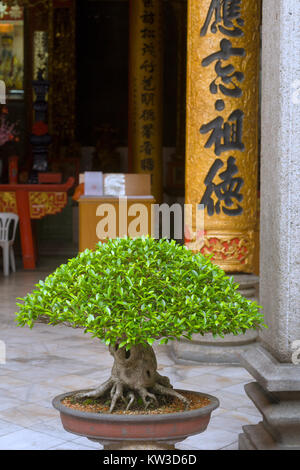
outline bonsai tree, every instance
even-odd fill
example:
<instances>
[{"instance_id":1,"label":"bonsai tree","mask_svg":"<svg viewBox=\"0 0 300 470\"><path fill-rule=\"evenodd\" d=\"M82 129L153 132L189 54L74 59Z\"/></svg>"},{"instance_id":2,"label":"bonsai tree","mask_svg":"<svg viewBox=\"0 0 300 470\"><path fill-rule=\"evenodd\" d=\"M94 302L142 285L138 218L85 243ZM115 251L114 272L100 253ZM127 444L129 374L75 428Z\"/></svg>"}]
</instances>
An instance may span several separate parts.
<instances>
[{"instance_id":1,"label":"bonsai tree","mask_svg":"<svg viewBox=\"0 0 300 470\"><path fill-rule=\"evenodd\" d=\"M207 258L200 254L196 254L175 242L142 237L136 239L124 238L109 240L104 244L99 243L94 251L88 249L59 267L43 281L38 283L32 293L27 295L18 306L17 321L20 326L27 325L31 328L39 317L46 317L49 324L54 325L66 322L74 327L80 327L106 344L114 358L110 379L93 390L77 396L97 398L109 393L111 397L110 412L113 411L118 400L124 401L127 411L140 396L145 407L157 403L157 394L176 396L188 406L188 400L173 389L168 378L157 373L157 361L152 345L159 339L161 344L183 337L190 339L194 333L209 333L222 336L229 333L238 334L259 327L264 321L258 305L239 294L237 284Z\"/></svg>"}]
</instances>

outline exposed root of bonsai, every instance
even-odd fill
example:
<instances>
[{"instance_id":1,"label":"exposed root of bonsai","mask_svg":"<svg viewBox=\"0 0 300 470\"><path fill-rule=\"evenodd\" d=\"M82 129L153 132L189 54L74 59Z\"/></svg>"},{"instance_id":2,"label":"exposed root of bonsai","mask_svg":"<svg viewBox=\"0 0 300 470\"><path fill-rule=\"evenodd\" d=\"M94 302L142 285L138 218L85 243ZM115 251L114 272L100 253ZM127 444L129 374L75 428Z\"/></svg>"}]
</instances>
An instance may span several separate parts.
<instances>
[{"instance_id":1,"label":"exposed root of bonsai","mask_svg":"<svg viewBox=\"0 0 300 470\"><path fill-rule=\"evenodd\" d=\"M110 393L111 401L109 412L113 412L118 401L123 401L127 411L131 408L134 403L140 396L146 410L150 404L157 405L158 401L156 395L162 395L176 397L184 403L188 409L189 402L186 398L174 390L168 378L160 375L157 371L157 361L152 347L148 346L136 345L128 351L123 348L119 349L117 345L115 348L110 347L110 352L114 357L114 363L111 376L108 380L92 391L80 393L75 396L78 398L99 398Z\"/></svg>"}]
</instances>

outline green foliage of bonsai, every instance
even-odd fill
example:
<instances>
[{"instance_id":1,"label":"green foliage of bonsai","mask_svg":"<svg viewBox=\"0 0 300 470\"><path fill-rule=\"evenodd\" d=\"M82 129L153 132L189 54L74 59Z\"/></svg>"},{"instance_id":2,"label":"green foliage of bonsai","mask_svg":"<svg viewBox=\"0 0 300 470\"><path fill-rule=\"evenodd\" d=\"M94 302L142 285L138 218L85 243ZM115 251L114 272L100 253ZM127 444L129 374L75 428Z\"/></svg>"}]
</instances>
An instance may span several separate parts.
<instances>
[{"instance_id":1,"label":"green foliage of bonsai","mask_svg":"<svg viewBox=\"0 0 300 470\"><path fill-rule=\"evenodd\" d=\"M32 293L24 298L17 316L18 324L32 326L40 316L47 317L49 324L68 323L75 327L80 327L106 343L115 359L111 379L94 391L83 396L100 396L112 389L112 410L117 400L127 392L128 408L135 399L134 390L139 392L146 405L156 397L152 392L175 394L167 378L159 375L156 370L156 359L151 345L157 340L166 343L170 339L184 337L190 339L194 333L209 333L222 336L229 333L238 334L263 325L263 317L257 304L245 298L237 291L238 285L207 258L200 254L196 254L175 242L142 237L135 239L126 238L110 240L106 243L99 243L95 251L86 250L60 267L43 281L38 283Z\"/></svg>"},{"instance_id":2,"label":"green foliage of bonsai","mask_svg":"<svg viewBox=\"0 0 300 470\"><path fill-rule=\"evenodd\" d=\"M137 344L151 344L158 338L179 338L183 336L190 338L193 333L203 334L207 332L220 335L228 333L244 333L247 329L258 327L262 321L262 316L256 303L249 301L237 292L238 285L207 258L199 254L194 254L183 246L164 240L157 241L150 238L139 238L134 240L123 238L108 241L104 244L99 244L96 251L87 250L60 267L44 281L40 281L33 293L27 295L18 315L18 324L31 326L40 315L47 316L50 324L65 322L82 327L107 344L131 347Z\"/></svg>"}]
</instances>

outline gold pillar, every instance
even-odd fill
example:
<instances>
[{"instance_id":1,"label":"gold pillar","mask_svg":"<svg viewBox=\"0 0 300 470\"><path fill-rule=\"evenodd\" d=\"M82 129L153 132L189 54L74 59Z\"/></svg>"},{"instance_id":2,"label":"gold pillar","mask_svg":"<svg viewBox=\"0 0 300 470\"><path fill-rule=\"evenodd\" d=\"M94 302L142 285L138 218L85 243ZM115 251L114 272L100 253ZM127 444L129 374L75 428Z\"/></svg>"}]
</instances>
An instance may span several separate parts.
<instances>
[{"instance_id":1,"label":"gold pillar","mask_svg":"<svg viewBox=\"0 0 300 470\"><path fill-rule=\"evenodd\" d=\"M199 240L198 249L204 254L213 254L213 261L229 272L253 272L253 262L255 246L254 237L257 213L258 124L260 10L261 6L260 0L188 0L188 53L187 76L186 195L186 203L204 205L204 242Z\"/></svg>"},{"instance_id":2,"label":"gold pillar","mask_svg":"<svg viewBox=\"0 0 300 470\"><path fill-rule=\"evenodd\" d=\"M129 146L129 169L137 173L151 173L152 193L158 203L162 200L162 115L163 107L162 48L162 0L130 0L130 59L129 82L129 134L128 138Z\"/></svg>"}]
</instances>

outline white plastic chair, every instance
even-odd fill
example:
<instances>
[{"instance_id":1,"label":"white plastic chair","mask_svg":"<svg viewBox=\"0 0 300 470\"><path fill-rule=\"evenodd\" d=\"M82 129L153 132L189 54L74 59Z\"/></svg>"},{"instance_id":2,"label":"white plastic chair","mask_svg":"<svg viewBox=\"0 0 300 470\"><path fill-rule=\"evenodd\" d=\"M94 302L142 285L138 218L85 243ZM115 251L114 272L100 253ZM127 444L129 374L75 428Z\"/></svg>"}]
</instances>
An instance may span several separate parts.
<instances>
[{"instance_id":1,"label":"white plastic chair","mask_svg":"<svg viewBox=\"0 0 300 470\"><path fill-rule=\"evenodd\" d=\"M10 264L14 273L16 270L15 263L15 259L13 245L15 239L16 229L18 224L19 218L17 214L11 213L0 213L0 247L2 248L3 256L3 268L4 276L9 276ZM11 237L10 236L10 226L12 222L14 224Z\"/></svg>"}]
</instances>

